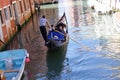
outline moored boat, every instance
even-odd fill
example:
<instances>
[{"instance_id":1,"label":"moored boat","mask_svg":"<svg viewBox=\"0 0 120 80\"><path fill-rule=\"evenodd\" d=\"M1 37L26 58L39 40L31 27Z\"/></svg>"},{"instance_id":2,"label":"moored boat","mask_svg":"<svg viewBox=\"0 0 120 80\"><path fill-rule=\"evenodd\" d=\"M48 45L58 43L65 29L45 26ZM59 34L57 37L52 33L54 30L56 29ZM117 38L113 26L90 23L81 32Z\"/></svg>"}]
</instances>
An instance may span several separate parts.
<instances>
[{"instance_id":1,"label":"moored boat","mask_svg":"<svg viewBox=\"0 0 120 80\"><path fill-rule=\"evenodd\" d=\"M0 73L1 77L0 75L0 80L21 80L22 75L24 71L25 66L25 62L28 56L28 54L26 50L24 49L17 49L15 50L9 50L1 52L0 53Z\"/></svg>"}]
</instances>

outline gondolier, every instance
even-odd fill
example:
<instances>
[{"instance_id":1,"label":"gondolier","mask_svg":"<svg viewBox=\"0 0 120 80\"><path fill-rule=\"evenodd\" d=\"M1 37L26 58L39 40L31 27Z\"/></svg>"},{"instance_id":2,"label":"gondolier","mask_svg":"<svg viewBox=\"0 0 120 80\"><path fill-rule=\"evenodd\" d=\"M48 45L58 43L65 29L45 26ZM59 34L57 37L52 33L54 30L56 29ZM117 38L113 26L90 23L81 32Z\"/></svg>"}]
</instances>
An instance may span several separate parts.
<instances>
[{"instance_id":1,"label":"gondolier","mask_svg":"<svg viewBox=\"0 0 120 80\"><path fill-rule=\"evenodd\" d=\"M40 30L42 34L44 41L45 39L45 44L49 43L48 42L47 35L46 26L50 28L51 28L48 21L45 16L44 14L40 19L39 21L40 25Z\"/></svg>"}]
</instances>

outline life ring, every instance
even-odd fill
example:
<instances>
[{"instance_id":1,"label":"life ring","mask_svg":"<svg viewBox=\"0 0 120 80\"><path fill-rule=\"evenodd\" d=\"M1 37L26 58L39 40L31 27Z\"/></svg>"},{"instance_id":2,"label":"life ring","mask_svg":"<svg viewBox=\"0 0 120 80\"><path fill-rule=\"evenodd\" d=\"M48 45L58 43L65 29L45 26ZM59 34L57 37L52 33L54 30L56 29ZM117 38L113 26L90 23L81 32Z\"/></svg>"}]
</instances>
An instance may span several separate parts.
<instances>
[{"instance_id":1,"label":"life ring","mask_svg":"<svg viewBox=\"0 0 120 80\"><path fill-rule=\"evenodd\" d=\"M5 76L4 75L4 71L2 70L0 70L0 80L6 80Z\"/></svg>"}]
</instances>

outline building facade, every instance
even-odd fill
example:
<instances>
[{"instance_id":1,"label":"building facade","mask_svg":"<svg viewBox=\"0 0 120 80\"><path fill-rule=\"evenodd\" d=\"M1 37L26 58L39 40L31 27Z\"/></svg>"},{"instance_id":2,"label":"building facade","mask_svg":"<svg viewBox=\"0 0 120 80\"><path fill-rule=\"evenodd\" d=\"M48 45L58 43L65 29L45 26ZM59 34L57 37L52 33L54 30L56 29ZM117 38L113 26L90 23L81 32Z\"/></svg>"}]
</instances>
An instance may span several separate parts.
<instances>
[{"instance_id":1,"label":"building facade","mask_svg":"<svg viewBox=\"0 0 120 80\"><path fill-rule=\"evenodd\" d=\"M18 26L16 25L20 25L24 24L24 22L28 20L30 17L35 11L34 4L34 0L0 0L0 48L4 46L4 43L7 43L11 38L17 31Z\"/></svg>"},{"instance_id":2,"label":"building facade","mask_svg":"<svg viewBox=\"0 0 120 80\"><path fill-rule=\"evenodd\" d=\"M120 0L95 0L98 1L100 3L112 8L112 9L119 10L120 10Z\"/></svg>"}]
</instances>

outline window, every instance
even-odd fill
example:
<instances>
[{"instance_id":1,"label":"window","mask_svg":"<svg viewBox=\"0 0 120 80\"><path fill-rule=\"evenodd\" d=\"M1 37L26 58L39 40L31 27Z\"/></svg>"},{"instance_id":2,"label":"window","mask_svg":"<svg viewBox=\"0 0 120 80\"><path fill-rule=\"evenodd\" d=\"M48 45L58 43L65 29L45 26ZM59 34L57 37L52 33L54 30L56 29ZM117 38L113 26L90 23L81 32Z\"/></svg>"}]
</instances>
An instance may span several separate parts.
<instances>
[{"instance_id":1,"label":"window","mask_svg":"<svg viewBox=\"0 0 120 80\"><path fill-rule=\"evenodd\" d=\"M10 5L9 7L10 17L12 17L12 13Z\"/></svg>"},{"instance_id":2,"label":"window","mask_svg":"<svg viewBox=\"0 0 120 80\"><path fill-rule=\"evenodd\" d=\"M0 23L3 24L4 22L3 23L2 11L0 9Z\"/></svg>"},{"instance_id":3,"label":"window","mask_svg":"<svg viewBox=\"0 0 120 80\"><path fill-rule=\"evenodd\" d=\"M27 8L31 7L30 6L30 2L31 1L27 0L28 4L27 2Z\"/></svg>"},{"instance_id":4,"label":"window","mask_svg":"<svg viewBox=\"0 0 120 80\"><path fill-rule=\"evenodd\" d=\"M23 0L23 2L25 10L26 12L27 8L26 10L25 0Z\"/></svg>"},{"instance_id":5,"label":"window","mask_svg":"<svg viewBox=\"0 0 120 80\"><path fill-rule=\"evenodd\" d=\"M17 10L16 3L13 4L14 9L14 13L16 18L18 17Z\"/></svg>"},{"instance_id":6,"label":"window","mask_svg":"<svg viewBox=\"0 0 120 80\"><path fill-rule=\"evenodd\" d=\"M20 3L19 1L21 13L23 13L22 4L21 0Z\"/></svg>"},{"instance_id":7,"label":"window","mask_svg":"<svg viewBox=\"0 0 120 80\"><path fill-rule=\"evenodd\" d=\"M9 19L8 8L5 8L4 11L5 15L5 19L8 20Z\"/></svg>"},{"instance_id":8,"label":"window","mask_svg":"<svg viewBox=\"0 0 120 80\"><path fill-rule=\"evenodd\" d=\"M12 17L12 13L10 5L9 7L10 17Z\"/></svg>"}]
</instances>

